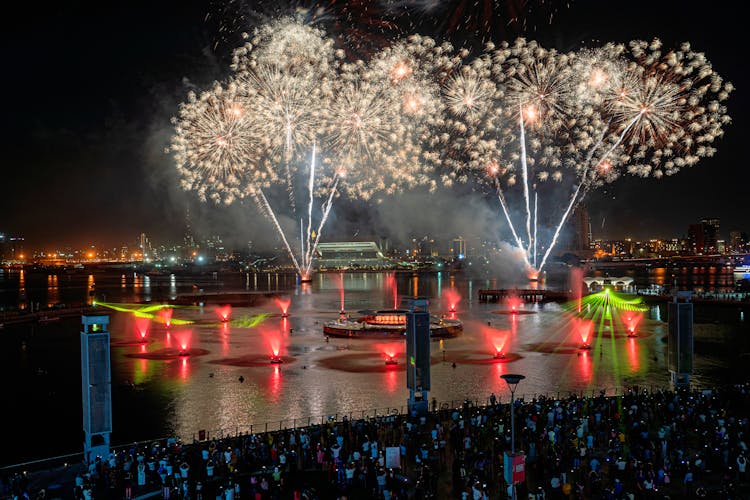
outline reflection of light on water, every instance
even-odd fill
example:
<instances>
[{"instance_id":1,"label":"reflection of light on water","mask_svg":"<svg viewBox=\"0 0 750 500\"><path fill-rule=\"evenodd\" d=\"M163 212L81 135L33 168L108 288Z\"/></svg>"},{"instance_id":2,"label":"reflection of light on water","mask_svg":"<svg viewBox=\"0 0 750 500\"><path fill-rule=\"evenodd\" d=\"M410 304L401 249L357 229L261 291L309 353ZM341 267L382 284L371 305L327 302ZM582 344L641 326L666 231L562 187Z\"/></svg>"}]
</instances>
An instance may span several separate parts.
<instances>
[{"instance_id":1,"label":"reflection of light on water","mask_svg":"<svg viewBox=\"0 0 750 500\"><path fill-rule=\"evenodd\" d=\"M221 334L222 351L222 355L226 358L229 354L229 323L222 323L220 336Z\"/></svg>"},{"instance_id":2,"label":"reflection of light on water","mask_svg":"<svg viewBox=\"0 0 750 500\"><path fill-rule=\"evenodd\" d=\"M638 372L639 370L638 347L636 341L636 339L631 337L631 338L626 339L627 345L628 359L630 366L632 372Z\"/></svg>"},{"instance_id":3,"label":"reflection of light on water","mask_svg":"<svg viewBox=\"0 0 750 500\"><path fill-rule=\"evenodd\" d=\"M282 381L281 376L281 370L279 365L273 365L269 383L269 400L272 402L277 402L279 398L281 390Z\"/></svg>"},{"instance_id":4,"label":"reflection of light on water","mask_svg":"<svg viewBox=\"0 0 750 500\"><path fill-rule=\"evenodd\" d=\"M187 379L189 375L189 370L188 361L187 357L182 357L180 361L181 365L180 366L180 377L183 382L187 381Z\"/></svg>"},{"instance_id":5,"label":"reflection of light on water","mask_svg":"<svg viewBox=\"0 0 750 500\"><path fill-rule=\"evenodd\" d=\"M658 305L655 305L651 307L650 312L650 318L655 320L658 321L662 321L660 309Z\"/></svg>"},{"instance_id":6,"label":"reflection of light on water","mask_svg":"<svg viewBox=\"0 0 750 500\"><path fill-rule=\"evenodd\" d=\"M170 274L169 279L169 290L170 300L174 300L176 298L177 294L176 278L174 274Z\"/></svg>"},{"instance_id":7,"label":"reflection of light on water","mask_svg":"<svg viewBox=\"0 0 750 500\"><path fill-rule=\"evenodd\" d=\"M51 307L59 302L59 294L58 277L55 273L47 276L47 307Z\"/></svg>"},{"instance_id":8,"label":"reflection of light on water","mask_svg":"<svg viewBox=\"0 0 750 500\"><path fill-rule=\"evenodd\" d=\"M580 355L578 359L578 371L582 382L589 383L591 382L591 376L592 372L591 359L589 355L589 351L580 351Z\"/></svg>"},{"instance_id":9,"label":"reflection of light on water","mask_svg":"<svg viewBox=\"0 0 750 500\"><path fill-rule=\"evenodd\" d=\"M388 369L384 374L384 384L386 392L391 393L391 394L395 392L397 388L397 369Z\"/></svg>"}]
</instances>

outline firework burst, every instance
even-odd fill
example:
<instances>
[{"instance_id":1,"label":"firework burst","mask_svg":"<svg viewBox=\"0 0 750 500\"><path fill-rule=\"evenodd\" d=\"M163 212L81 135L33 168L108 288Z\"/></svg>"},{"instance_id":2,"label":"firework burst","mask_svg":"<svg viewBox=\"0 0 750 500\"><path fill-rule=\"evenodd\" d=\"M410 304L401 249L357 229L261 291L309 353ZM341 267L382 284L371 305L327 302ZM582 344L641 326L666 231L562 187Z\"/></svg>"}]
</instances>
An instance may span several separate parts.
<instances>
[{"instance_id":1,"label":"firework burst","mask_svg":"<svg viewBox=\"0 0 750 500\"><path fill-rule=\"evenodd\" d=\"M190 94L174 120L175 132L171 145L184 188L196 191L201 199L227 203L250 196L274 224L300 274L307 275L334 200L340 193L359 199L380 201L380 194L390 195L415 186L435 187L477 179L495 189L505 218L529 268L542 270L568 216L589 190L627 174L657 178L673 174L715 153L713 144L730 121L724 103L734 88L715 73L705 56L686 45L666 52L659 41L613 44L563 54L523 39L497 45L489 43L478 56L417 34L396 42L364 61L351 61L327 34L294 18L281 18L258 28L232 56L233 77L200 94ZM276 188L286 189L288 202L282 208L299 222L299 242L284 235L272 204ZM540 243L537 229L540 222L554 228L552 238ZM562 206L549 203L544 190L568 195ZM518 215L511 205L520 200L522 222L516 226ZM306 202L298 212L297 200Z\"/></svg>"},{"instance_id":2,"label":"firework burst","mask_svg":"<svg viewBox=\"0 0 750 500\"><path fill-rule=\"evenodd\" d=\"M627 47L616 43L565 54L546 49L535 42L518 39L512 44L488 45L482 55L465 64L442 88L446 115L438 120L440 132L433 139L425 156L443 172L442 182L465 181L473 177L493 185L517 246L525 251L528 266L541 271L570 213L590 189L616 179L624 173L657 177L673 174L715 151L711 143L723 134L723 127L730 121L723 103L734 89L712 70L704 55L692 51L687 43L676 50L664 52L659 41L634 41ZM540 199L539 183L550 180L564 182L571 199L561 207L547 207L560 215L551 240L545 243L542 258L537 260L537 228ZM516 230L508 195L509 190L521 190L524 232Z\"/></svg>"}]
</instances>

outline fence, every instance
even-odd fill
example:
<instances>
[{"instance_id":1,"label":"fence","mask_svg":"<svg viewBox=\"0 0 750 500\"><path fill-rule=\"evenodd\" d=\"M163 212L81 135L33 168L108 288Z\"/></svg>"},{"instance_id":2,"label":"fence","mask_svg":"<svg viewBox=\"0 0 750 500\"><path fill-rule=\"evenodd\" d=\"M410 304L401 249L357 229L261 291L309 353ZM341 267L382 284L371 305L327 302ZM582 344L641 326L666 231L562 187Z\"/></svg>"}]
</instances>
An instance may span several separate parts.
<instances>
[{"instance_id":1,"label":"fence","mask_svg":"<svg viewBox=\"0 0 750 500\"><path fill-rule=\"evenodd\" d=\"M184 443L225 439L246 434L257 434L322 425L329 423L341 423L345 418L350 421L371 418L381 418L403 416L407 414L408 406L390 407L344 412L333 412L320 415L241 425L229 428L197 430L189 435L162 437L111 446L112 452L157 445L165 448L171 440L179 440ZM672 391L674 387L649 385L649 386L629 386L598 388L582 390L564 390L539 393L516 393L515 399L519 404L541 398L559 400L574 397L593 397L597 396L616 397L635 389L652 393L665 390ZM35 471L48 471L58 468L67 468L82 464L83 452L69 454L0 467L0 474L28 473ZM490 405L490 396L458 400L440 401L433 400L430 405L432 411L444 411L469 407L483 408ZM694 390L701 390L701 386L690 386ZM704 389L719 388L716 386Z\"/></svg>"}]
</instances>

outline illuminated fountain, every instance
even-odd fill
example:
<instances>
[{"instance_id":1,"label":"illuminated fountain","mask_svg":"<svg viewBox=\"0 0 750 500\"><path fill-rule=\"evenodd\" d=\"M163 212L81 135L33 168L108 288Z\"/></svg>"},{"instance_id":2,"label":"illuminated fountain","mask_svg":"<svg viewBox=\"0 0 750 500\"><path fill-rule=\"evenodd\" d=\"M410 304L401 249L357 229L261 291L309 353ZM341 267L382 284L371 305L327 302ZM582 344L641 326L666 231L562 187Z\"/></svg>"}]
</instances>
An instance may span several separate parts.
<instances>
[{"instance_id":1,"label":"illuminated fountain","mask_svg":"<svg viewBox=\"0 0 750 500\"><path fill-rule=\"evenodd\" d=\"M448 312L455 313L458 306L458 304L461 300L461 295L455 290L451 288L447 288L443 293L443 297L447 303L448 307Z\"/></svg>"},{"instance_id":2,"label":"illuminated fountain","mask_svg":"<svg viewBox=\"0 0 750 500\"><path fill-rule=\"evenodd\" d=\"M487 328L485 331L485 336L486 340L490 345L493 354L493 358L499 360L505 360L507 356L506 347L508 341L510 337L510 332L503 330L496 330Z\"/></svg>"},{"instance_id":3,"label":"illuminated fountain","mask_svg":"<svg viewBox=\"0 0 750 500\"><path fill-rule=\"evenodd\" d=\"M183 331L177 332L174 335L177 340L180 349L177 356L183 357L190 356L190 347L191 333L188 329Z\"/></svg>"},{"instance_id":4,"label":"illuminated fountain","mask_svg":"<svg viewBox=\"0 0 750 500\"><path fill-rule=\"evenodd\" d=\"M281 312L282 319L290 316L288 311L291 301L291 299L287 297L281 298L283 297L277 297L275 300L276 305L278 306Z\"/></svg>"},{"instance_id":5,"label":"illuminated fountain","mask_svg":"<svg viewBox=\"0 0 750 500\"><path fill-rule=\"evenodd\" d=\"M515 296L509 296L507 299L507 303L511 313L513 314L517 314L523 305L523 301L519 297Z\"/></svg>"},{"instance_id":6,"label":"illuminated fountain","mask_svg":"<svg viewBox=\"0 0 750 500\"><path fill-rule=\"evenodd\" d=\"M382 352L385 359L385 365L390 366L399 364L397 358L402 354L403 350L403 344L399 343L389 343L387 344L379 344L375 346L378 351Z\"/></svg>"},{"instance_id":7,"label":"illuminated fountain","mask_svg":"<svg viewBox=\"0 0 750 500\"><path fill-rule=\"evenodd\" d=\"M636 332L637 326L644 314L638 312L628 311L624 314L623 321L626 331L628 337L637 337Z\"/></svg>"},{"instance_id":8,"label":"illuminated fountain","mask_svg":"<svg viewBox=\"0 0 750 500\"><path fill-rule=\"evenodd\" d=\"M136 328L137 332L140 338L139 341L141 344L145 344L148 342L146 338L150 322L150 318L139 317L135 317Z\"/></svg>"},{"instance_id":9,"label":"illuminated fountain","mask_svg":"<svg viewBox=\"0 0 750 500\"><path fill-rule=\"evenodd\" d=\"M173 309L169 307L160 310L158 314L159 317L168 329L172 323Z\"/></svg>"},{"instance_id":10,"label":"illuminated fountain","mask_svg":"<svg viewBox=\"0 0 750 500\"><path fill-rule=\"evenodd\" d=\"M284 362L281 356L282 344L282 334L278 330L267 328L263 328L259 330L262 337L270 352L270 364L280 364Z\"/></svg>"},{"instance_id":11,"label":"illuminated fountain","mask_svg":"<svg viewBox=\"0 0 750 500\"><path fill-rule=\"evenodd\" d=\"M345 302L345 296L344 277L343 273L339 273L339 287L340 309L340 319L346 319Z\"/></svg>"},{"instance_id":12,"label":"illuminated fountain","mask_svg":"<svg viewBox=\"0 0 750 500\"><path fill-rule=\"evenodd\" d=\"M587 350L591 349L591 338L593 330L594 325L593 321L589 319L579 318L574 318L574 328L580 337L581 341L580 349Z\"/></svg>"},{"instance_id":13,"label":"illuminated fountain","mask_svg":"<svg viewBox=\"0 0 750 500\"><path fill-rule=\"evenodd\" d=\"M232 305L224 305L216 308L216 312L222 322L225 323L229 322L232 310Z\"/></svg>"}]
</instances>

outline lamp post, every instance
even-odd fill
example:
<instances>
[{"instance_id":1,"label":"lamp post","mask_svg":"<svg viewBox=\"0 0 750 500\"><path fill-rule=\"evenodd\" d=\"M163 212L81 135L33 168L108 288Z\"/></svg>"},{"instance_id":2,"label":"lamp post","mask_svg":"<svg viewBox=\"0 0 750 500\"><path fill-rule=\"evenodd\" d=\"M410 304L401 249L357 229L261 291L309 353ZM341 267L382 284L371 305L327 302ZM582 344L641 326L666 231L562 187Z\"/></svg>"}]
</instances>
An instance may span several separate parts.
<instances>
[{"instance_id":1,"label":"lamp post","mask_svg":"<svg viewBox=\"0 0 750 500\"><path fill-rule=\"evenodd\" d=\"M506 462L506 481L511 482L512 498L516 499L515 486L515 481L513 481L513 461L515 457L515 443L514 394L519 382L525 378L525 375L515 374L504 374L500 376L507 384L511 393L511 459ZM508 473L508 464L510 467L510 473Z\"/></svg>"}]
</instances>

